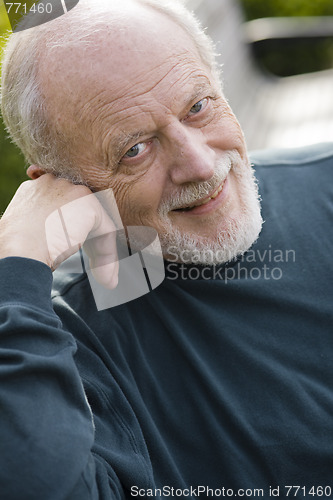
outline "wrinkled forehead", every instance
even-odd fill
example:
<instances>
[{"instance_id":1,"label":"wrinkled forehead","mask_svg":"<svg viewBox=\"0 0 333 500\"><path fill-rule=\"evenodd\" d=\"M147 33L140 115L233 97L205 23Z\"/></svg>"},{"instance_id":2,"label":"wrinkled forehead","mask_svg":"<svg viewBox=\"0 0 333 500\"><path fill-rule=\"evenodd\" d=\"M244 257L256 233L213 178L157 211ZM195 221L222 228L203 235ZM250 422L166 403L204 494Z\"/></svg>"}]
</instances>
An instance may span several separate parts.
<instances>
[{"instance_id":1,"label":"wrinkled forehead","mask_svg":"<svg viewBox=\"0 0 333 500\"><path fill-rule=\"evenodd\" d=\"M101 98L105 90L114 93L115 99L118 95L124 95L124 89L128 92L129 97L144 80L151 83L152 87L156 85L161 75L169 71L173 64L177 64L182 60L196 60L201 62L199 54L193 41L183 29L165 15L152 9L132 3L116 19L114 13L110 13L110 24L106 18L104 28L92 36L89 41L52 48L41 60L39 73L44 94L47 99L49 109L56 112L60 110L66 114L85 105L91 99ZM149 91L149 83L146 90Z\"/></svg>"}]
</instances>

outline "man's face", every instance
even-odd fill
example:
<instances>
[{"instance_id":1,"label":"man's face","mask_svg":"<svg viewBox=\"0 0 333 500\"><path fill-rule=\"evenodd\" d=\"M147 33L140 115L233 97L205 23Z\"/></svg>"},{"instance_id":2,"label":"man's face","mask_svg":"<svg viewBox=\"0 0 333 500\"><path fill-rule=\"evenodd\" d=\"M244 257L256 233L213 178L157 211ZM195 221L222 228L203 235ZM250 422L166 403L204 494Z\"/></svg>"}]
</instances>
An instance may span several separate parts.
<instances>
[{"instance_id":1,"label":"man's face","mask_svg":"<svg viewBox=\"0 0 333 500\"><path fill-rule=\"evenodd\" d=\"M85 76L80 71L81 83L75 73L67 81L67 85L80 90L80 96L72 113L86 135L77 141L77 159L83 167L86 182L96 190L113 188L123 223L130 226L141 225L154 227L159 234L164 254L167 258L188 261L193 253L204 253L210 248L209 263L223 262L248 249L257 237L261 226L260 210L253 175L248 160L242 131L211 72L202 61L192 41L179 27L159 14L147 13L148 18L156 16L156 42L137 25L135 34L130 28L116 39L99 38L100 47L86 63ZM216 256L211 260L212 250ZM209 262L203 257L201 262Z\"/></svg>"}]
</instances>

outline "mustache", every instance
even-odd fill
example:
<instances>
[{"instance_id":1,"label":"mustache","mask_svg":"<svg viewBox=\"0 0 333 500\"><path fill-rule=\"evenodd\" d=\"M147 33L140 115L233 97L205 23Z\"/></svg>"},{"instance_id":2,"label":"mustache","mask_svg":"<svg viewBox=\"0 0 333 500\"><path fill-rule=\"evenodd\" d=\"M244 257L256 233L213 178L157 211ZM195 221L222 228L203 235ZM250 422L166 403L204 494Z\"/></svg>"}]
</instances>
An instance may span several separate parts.
<instances>
[{"instance_id":1,"label":"mustache","mask_svg":"<svg viewBox=\"0 0 333 500\"><path fill-rule=\"evenodd\" d=\"M206 197L220 186L225 179L232 167L240 162L240 157L238 153L234 152L230 152L223 157L218 159L214 174L210 180L199 183L194 183L183 188L178 192L174 193L169 199L162 202L158 211L160 216L166 216L170 211L194 205L198 200Z\"/></svg>"}]
</instances>

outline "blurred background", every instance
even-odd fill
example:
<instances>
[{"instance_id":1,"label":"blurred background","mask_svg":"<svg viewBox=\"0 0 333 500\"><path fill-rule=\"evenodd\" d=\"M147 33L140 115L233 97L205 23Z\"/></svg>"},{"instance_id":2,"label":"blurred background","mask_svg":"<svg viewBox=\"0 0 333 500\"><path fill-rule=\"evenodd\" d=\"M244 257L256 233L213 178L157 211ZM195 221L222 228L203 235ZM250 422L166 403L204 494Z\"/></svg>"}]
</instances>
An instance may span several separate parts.
<instances>
[{"instance_id":1,"label":"blurred background","mask_svg":"<svg viewBox=\"0 0 333 500\"><path fill-rule=\"evenodd\" d=\"M196 11L210 35L216 43L223 72L225 94L231 105L243 128L249 149L296 147L318 142L333 141L333 0L187 0L188 6Z\"/></svg>"},{"instance_id":2,"label":"blurred background","mask_svg":"<svg viewBox=\"0 0 333 500\"><path fill-rule=\"evenodd\" d=\"M249 150L273 147L295 147L318 142L333 141L333 0L184 0L188 7L195 12L216 44L223 73L225 93L244 130ZM19 184L26 179L24 159L7 137L3 124L0 119L0 214L4 211ZM0 0L0 35L5 34L10 29L3 1ZM0 52L3 46L3 38L0 39Z\"/></svg>"}]
</instances>

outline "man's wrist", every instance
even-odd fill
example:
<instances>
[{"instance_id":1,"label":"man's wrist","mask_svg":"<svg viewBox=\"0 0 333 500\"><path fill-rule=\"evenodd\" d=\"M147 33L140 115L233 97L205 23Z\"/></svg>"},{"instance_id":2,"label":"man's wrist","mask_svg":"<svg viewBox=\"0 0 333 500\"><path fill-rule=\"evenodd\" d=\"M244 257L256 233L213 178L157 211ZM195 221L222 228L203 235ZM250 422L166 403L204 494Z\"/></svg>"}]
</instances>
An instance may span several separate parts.
<instances>
[{"instance_id":1,"label":"man's wrist","mask_svg":"<svg viewBox=\"0 0 333 500\"><path fill-rule=\"evenodd\" d=\"M6 238L2 236L0 240L0 259L11 257L18 257L36 260L41 262L51 267L48 256L37 247L36 243L28 240L25 240L17 236L9 238Z\"/></svg>"}]
</instances>

